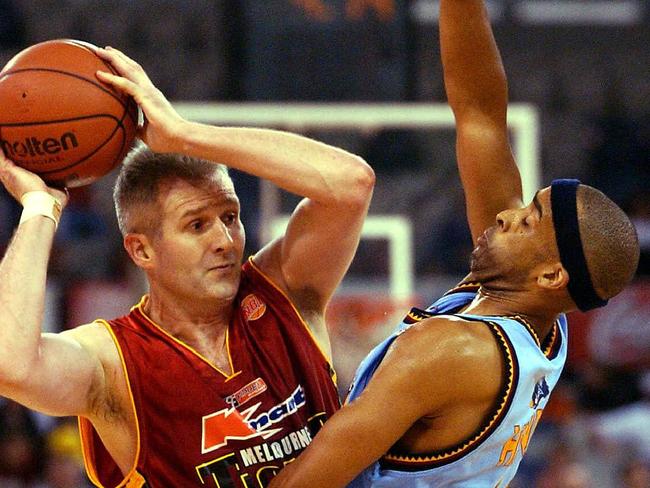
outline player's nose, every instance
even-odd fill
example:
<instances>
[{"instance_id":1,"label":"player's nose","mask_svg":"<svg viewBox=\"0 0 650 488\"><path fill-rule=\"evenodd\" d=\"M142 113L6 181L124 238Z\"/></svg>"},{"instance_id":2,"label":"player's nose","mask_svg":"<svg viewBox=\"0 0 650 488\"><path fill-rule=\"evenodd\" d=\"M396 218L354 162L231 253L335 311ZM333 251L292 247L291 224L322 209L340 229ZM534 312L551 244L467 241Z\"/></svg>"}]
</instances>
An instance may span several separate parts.
<instances>
[{"instance_id":1,"label":"player's nose","mask_svg":"<svg viewBox=\"0 0 650 488\"><path fill-rule=\"evenodd\" d=\"M509 227L510 223L510 219L508 213L511 211L507 210L503 210L505 211L502 211L497 214L496 219L497 227L502 231L507 231Z\"/></svg>"},{"instance_id":2,"label":"player's nose","mask_svg":"<svg viewBox=\"0 0 650 488\"><path fill-rule=\"evenodd\" d=\"M234 241L233 237L229 228L225 223L220 220L211 228L212 234L211 239L212 247L215 252L225 251L229 250L233 247Z\"/></svg>"},{"instance_id":3,"label":"player's nose","mask_svg":"<svg viewBox=\"0 0 650 488\"><path fill-rule=\"evenodd\" d=\"M505 232L509 230L516 229L518 225L521 221L521 217L517 209L508 209L498 213L496 219L497 225L500 230Z\"/></svg>"}]
</instances>

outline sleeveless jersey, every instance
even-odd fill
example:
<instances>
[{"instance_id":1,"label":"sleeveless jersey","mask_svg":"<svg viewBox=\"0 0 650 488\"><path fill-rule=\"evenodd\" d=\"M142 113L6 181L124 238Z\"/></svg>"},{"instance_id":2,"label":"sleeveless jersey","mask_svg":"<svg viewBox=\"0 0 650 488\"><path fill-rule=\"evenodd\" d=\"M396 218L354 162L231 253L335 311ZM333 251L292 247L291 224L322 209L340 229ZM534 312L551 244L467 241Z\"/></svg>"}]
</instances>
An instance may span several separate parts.
<instances>
[{"instance_id":1,"label":"sleeveless jersey","mask_svg":"<svg viewBox=\"0 0 650 488\"><path fill-rule=\"evenodd\" d=\"M394 333L372 350L358 368L348 396L348 403L358 397L367 385L393 341L413 324L426 318L438 315L453 315L475 323L477 327L489 327L501 349L506 368L505 386L498 406L477 432L460 444L444 451L425 454L412 454L391 450L352 481L348 488L388 487L393 488L450 487L505 488L514 476L552 390L557 383L566 359L567 349L567 325L565 315L560 315L547 339L541 344L533 328L519 316L484 316L456 313L473 300L478 289L477 285L462 285L448 293L425 310L412 309Z\"/></svg>"},{"instance_id":2,"label":"sleeveless jersey","mask_svg":"<svg viewBox=\"0 0 650 488\"><path fill-rule=\"evenodd\" d=\"M265 487L283 466L305 449L324 421L340 407L333 370L297 311L287 297L264 276L250 259L242 268L242 275L233 315L227 331L226 342L233 374L222 372L186 344L174 338L151 320L142 310L145 298L125 316L104 323L112 335L121 356L137 422L137 451L135 465L125 478L103 445L97 433L87 419L79 419L87 473L97 487L160 488L200 487L239 488Z\"/></svg>"}]
</instances>

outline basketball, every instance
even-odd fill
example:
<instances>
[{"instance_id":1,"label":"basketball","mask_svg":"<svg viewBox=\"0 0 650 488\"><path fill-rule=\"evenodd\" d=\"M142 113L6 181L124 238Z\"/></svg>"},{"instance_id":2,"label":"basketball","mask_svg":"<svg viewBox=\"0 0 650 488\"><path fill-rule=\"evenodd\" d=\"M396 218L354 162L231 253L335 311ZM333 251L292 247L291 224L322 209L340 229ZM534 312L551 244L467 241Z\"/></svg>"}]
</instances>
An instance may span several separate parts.
<instances>
[{"instance_id":1,"label":"basketball","mask_svg":"<svg viewBox=\"0 0 650 488\"><path fill-rule=\"evenodd\" d=\"M61 39L38 43L20 52L9 61L0 73L0 143L5 155L18 165L39 175L47 184L58 187L75 187L89 184L109 172L120 163L132 145L135 136L138 118L138 107L132 98L99 81L95 74L97 70L115 72L111 66L96 55L96 46L82 41Z\"/></svg>"}]
</instances>

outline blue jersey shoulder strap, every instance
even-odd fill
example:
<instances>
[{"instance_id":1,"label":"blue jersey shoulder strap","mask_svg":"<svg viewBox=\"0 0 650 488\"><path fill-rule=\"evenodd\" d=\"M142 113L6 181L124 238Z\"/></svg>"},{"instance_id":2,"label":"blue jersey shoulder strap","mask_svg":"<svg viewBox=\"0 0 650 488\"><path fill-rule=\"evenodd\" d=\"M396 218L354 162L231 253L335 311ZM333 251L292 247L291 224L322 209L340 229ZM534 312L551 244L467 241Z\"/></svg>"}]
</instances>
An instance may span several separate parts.
<instances>
[{"instance_id":1,"label":"blue jersey shoulder strap","mask_svg":"<svg viewBox=\"0 0 650 488\"><path fill-rule=\"evenodd\" d=\"M395 331L373 349L360 364L350 387L346 401L346 403L351 401L358 396L365 388L393 342L402 333L414 324L424 319L438 315L443 315L455 313L471 302L476 295L476 289L469 291L455 291L458 289L453 289L424 310L413 307L406 316L398 325Z\"/></svg>"}]
</instances>

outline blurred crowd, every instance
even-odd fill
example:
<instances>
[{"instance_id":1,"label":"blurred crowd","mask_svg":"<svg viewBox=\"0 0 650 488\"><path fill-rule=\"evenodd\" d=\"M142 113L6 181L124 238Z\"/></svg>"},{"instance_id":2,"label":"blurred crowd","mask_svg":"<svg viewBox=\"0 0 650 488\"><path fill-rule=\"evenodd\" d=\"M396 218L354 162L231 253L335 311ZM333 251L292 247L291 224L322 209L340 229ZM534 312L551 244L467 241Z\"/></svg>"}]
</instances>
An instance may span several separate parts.
<instances>
[{"instance_id":1,"label":"blurred crowd","mask_svg":"<svg viewBox=\"0 0 650 488\"><path fill-rule=\"evenodd\" d=\"M532 103L540 109L542 183L572 175L601 189L631 214L642 244L642 258L634 285L603 310L570 316L571 341L568 366L537 429L513 488L599 487L646 488L650 486L650 184L650 98L648 94L650 23L646 20L626 26L522 26L506 15L516 0L495 2L506 14L495 21L495 31L510 80L511 100ZM0 65L22 48L45 39L68 37L120 47L141 62L157 85L173 100L209 101L444 101L435 18L424 11L431 2L398 0L188 0L184 1L0 0ZM465 222L462 194L455 167L452 132L380 130L366 133L336 132L312 134L363 155L379 175L371 213L401 213L414 221L417 291L413 305L424 306L466 272L471 243ZM56 237L49 276L44 329L55 331L93 320L123 314L145 291L142 276L133 268L122 249L111 201L112 174L89 187L74 189ZM75 421L42 416L0 397L0 486L4 488L79 488L89 486L83 471ZM408 308L406 304L369 298L337 299L331 315L335 357L342 395L359 360ZM258 248L257 226L259 193L256 182L245 175L233 174L241 198L250 251ZM0 189L0 252L6 246L19 219L20 207ZM380 251L360 253L352 267L372 281Z\"/></svg>"}]
</instances>

